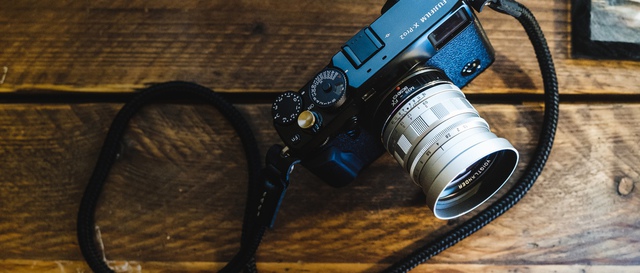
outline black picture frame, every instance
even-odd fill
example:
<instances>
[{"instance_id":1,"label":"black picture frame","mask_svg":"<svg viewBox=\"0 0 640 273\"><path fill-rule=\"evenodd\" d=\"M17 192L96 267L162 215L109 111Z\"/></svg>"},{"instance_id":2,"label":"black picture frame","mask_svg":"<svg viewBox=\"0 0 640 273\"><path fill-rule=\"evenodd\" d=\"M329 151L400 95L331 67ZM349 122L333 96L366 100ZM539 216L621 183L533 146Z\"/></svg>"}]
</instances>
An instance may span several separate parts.
<instances>
[{"instance_id":1,"label":"black picture frame","mask_svg":"<svg viewBox=\"0 0 640 273\"><path fill-rule=\"evenodd\" d=\"M613 59L636 60L640 60L640 43L634 43L611 41L596 41L591 39L591 22L592 0L572 0L571 12L572 14L571 22L572 48L572 57L577 58L602 59Z\"/></svg>"}]
</instances>

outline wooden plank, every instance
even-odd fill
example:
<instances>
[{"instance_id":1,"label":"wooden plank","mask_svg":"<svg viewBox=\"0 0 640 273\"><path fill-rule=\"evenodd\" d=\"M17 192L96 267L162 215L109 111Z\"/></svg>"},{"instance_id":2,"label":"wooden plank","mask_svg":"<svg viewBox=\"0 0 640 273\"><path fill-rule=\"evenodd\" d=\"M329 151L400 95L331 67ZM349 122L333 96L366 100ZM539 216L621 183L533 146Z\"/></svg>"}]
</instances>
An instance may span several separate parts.
<instances>
[{"instance_id":1,"label":"wooden plank","mask_svg":"<svg viewBox=\"0 0 640 273\"><path fill-rule=\"evenodd\" d=\"M561 119L556 144L548 165L538 182L521 203L491 224L433 259L434 264L452 265L446 270L455 270L461 264L479 265L480 269L461 267L481 273L483 266L498 266L497 271L531 267L532 272L541 272L556 265L561 272L597 271L610 265L615 269L634 271L640 263L640 196L638 192L640 157L640 104L602 105L566 104L561 107ZM108 260L160 262L157 270L191 262L225 262L237 250L246 178L242 153L231 128L214 110L202 105L156 105L146 109L134 120L123 144L123 153L113 170L98 208L97 221ZM55 270L51 261L81 261L75 237L75 216L82 191L90 175L107 128L119 105L109 104L0 105L0 257L7 263L24 260L23 268L35 262ZM347 187L336 190L324 184L303 168L297 168L274 230L268 232L258 253L258 261L278 264L275 270L301 263L340 269L343 263L354 266L392 263L463 220L437 221L425 206L421 192L389 156L383 156ZM540 105L479 105L478 109L499 135L510 139L521 152L524 165L536 145L532 140L541 118ZM263 151L278 140L268 120L269 105L241 105L241 109L249 119Z\"/></svg>"},{"instance_id":2,"label":"wooden plank","mask_svg":"<svg viewBox=\"0 0 640 273\"><path fill-rule=\"evenodd\" d=\"M631 265L536 265L493 265L471 264L431 264L422 265L411 271L415 273L460 273L513 272L542 273L552 272L561 273L590 273L603 272L634 273L640 271L640 267ZM328 273L349 272L374 272L384 269L386 265L357 263L333 264L298 263L258 263L257 267L260 272L268 273L273 272L324 272ZM223 267L224 263L202 262L120 262L118 266L113 268L119 273L134 273L147 272L151 273L178 272L212 272ZM89 268L83 262L75 261L47 261L25 260L0 260L1 272L29 272L52 273L79 272L89 272Z\"/></svg>"},{"instance_id":3,"label":"wooden plank","mask_svg":"<svg viewBox=\"0 0 640 273\"><path fill-rule=\"evenodd\" d=\"M349 37L376 18L384 0L351 1L283 0L217 1L58 1L9 1L0 8L0 79L0 92L129 92L150 83L174 80L194 81L224 92L278 92L298 89L326 64L331 57ZM570 58L569 1L525 0L525 4L533 10L547 36L556 61L562 94L638 94L640 63L623 61L575 60ZM489 10L480 14L481 20L497 52L496 64L466 88L466 92L475 94L534 93L541 89L541 81L533 53L524 33L515 20Z\"/></svg>"}]
</instances>

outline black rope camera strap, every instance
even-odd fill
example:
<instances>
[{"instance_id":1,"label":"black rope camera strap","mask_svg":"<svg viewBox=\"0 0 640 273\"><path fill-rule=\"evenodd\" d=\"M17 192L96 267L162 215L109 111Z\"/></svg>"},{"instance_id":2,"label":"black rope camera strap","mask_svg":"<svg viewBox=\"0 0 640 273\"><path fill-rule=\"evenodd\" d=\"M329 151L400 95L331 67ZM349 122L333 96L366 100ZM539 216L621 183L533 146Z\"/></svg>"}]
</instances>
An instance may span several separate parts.
<instances>
[{"instance_id":1,"label":"black rope camera strap","mask_svg":"<svg viewBox=\"0 0 640 273\"><path fill-rule=\"evenodd\" d=\"M498 200L469 220L421 248L415 251L405 258L389 267L385 272L406 272L412 269L479 230L504 213L522 199L525 194L533 185L545 166L553 144L559 116L559 96L557 78L551 54L543 34L533 14L523 5L511 0L499 0L491 3L490 7L497 11L511 15L521 23L533 45L543 79L544 91L544 116L537 147L531 160L528 164L524 173L515 183L509 191Z\"/></svg>"},{"instance_id":2,"label":"black rope camera strap","mask_svg":"<svg viewBox=\"0 0 640 273\"><path fill-rule=\"evenodd\" d=\"M229 272L238 272L243 265L247 264L257 249L261 237L265 230L265 226L256 225L251 208L255 207L253 202L258 191L257 187L260 176L261 162L260 153L254 136L249 126L238 110L220 96L209 89L196 84L185 82L169 82L150 87L137 94L133 99L123 106L114 119L112 123L102 148L95 168L83 195L78 214L77 225L77 233L80 249L86 261L94 272L113 272L107 265L103 253L96 247L96 237L94 219L96 205L105 182L118 154L120 142L131 118L144 106L156 100L165 100L174 98L185 99L192 99L209 103L220 111L224 117L230 121L240 138L244 149L247 161L249 178L247 200L247 204L242 231L242 241L241 246L243 250L239 253L238 257L248 257L239 260L235 258L230 264Z\"/></svg>"},{"instance_id":3,"label":"black rope camera strap","mask_svg":"<svg viewBox=\"0 0 640 273\"><path fill-rule=\"evenodd\" d=\"M239 112L219 95L209 89L192 83L182 82L170 82L150 87L139 93L119 111L110 128L99 156L96 166L84 193L78 213L77 232L80 249L90 268L96 273L113 272L107 264L103 254L97 246L94 218L96 205L105 182L118 154L120 142L131 118L144 106L158 99L189 98L207 102L217 108L231 123L241 139L247 160L249 179L240 250L234 257L220 272L256 272L254 256L266 228L273 225L274 218L288 184L288 175L293 164L297 163L296 158L281 158L280 153L282 147L274 146L267 154L267 166L261 170L261 161L256 141L250 128ZM532 43L543 77L545 105L543 123L534 155L525 172L509 191L486 209L449 232L424 246L389 268L384 272L406 272L455 244L483 227L515 205L532 186L542 171L551 150L558 120L559 110L559 96L556 75L551 55L544 37L533 15L526 7L512 0L493 0L489 6L494 9L513 16L522 24Z\"/></svg>"}]
</instances>

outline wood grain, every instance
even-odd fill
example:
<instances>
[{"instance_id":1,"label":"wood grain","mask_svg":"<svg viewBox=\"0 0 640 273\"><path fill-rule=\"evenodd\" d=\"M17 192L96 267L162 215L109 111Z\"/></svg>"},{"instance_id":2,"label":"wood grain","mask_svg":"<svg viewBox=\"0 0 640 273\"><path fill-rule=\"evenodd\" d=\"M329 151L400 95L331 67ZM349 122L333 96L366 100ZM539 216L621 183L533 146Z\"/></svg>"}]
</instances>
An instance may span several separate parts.
<instances>
[{"instance_id":1,"label":"wood grain","mask_svg":"<svg viewBox=\"0 0 640 273\"><path fill-rule=\"evenodd\" d=\"M640 270L639 266L581 265L508 265L494 266L478 264L427 264L418 267L411 272L418 273L483 273L490 272L494 273L503 272L544 273L552 272L561 273L597 273L601 272L634 273ZM278 272L324 272L328 273L347 272L361 272L384 269L386 265L357 263L322 264L297 262L299 263L258 263L258 270L265 273ZM157 273L182 272L209 272L223 267L224 263L201 262L119 262L115 271L119 273L124 272L138 273L142 272ZM79 272L86 272L90 270L84 263L75 261L42 261L20 260L0 260L1 272L29 272L52 273Z\"/></svg>"},{"instance_id":2,"label":"wood grain","mask_svg":"<svg viewBox=\"0 0 640 273\"><path fill-rule=\"evenodd\" d=\"M377 17L384 0L310 0L194 1L45 1L10 1L3 4L0 13L0 72L6 67L4 83L0 84L0 92L37 93L54 91L65 92L129 92L150 83L172 80L194 81L223 92L279 92L298 89L324 66L346 40ZM581 60L570 59L569 1L525 0L525 4L533 10L547 36L555 60L562 94L638 94L640 63L623 61ZM464 91L475 94L535 93L542 88L534 55L524 32L515 20L487 9L479 16L497 52L495 64Z\"/></svg>"},{"instance_id":3,"label":"wood grain","mask_svg":"<svg viewBox=\"0 0 640 273\"><path fill-rule=\"evenodd\" d=\"M0 5L0 93L0 175L0 272L89 272L78 249L75 232L77 207L110 123L121 105L112 102L148 84L173 80L191 81L250 100L243 91L268 95L286 90L297 90L319 70L350 36L377 17L383 0L253 0L233 1L161 0L29 1L6 1ZM570 1L523 0L540 21L555 58L561 93L574 101L562 103L559 130L549 164L529 194L514 208L489 225L412 272L640 272L640 92L640 62L570 59ZM246 168L240 144L230 125L208 106L177 103L151 105L133 120L100 201L96 219L107 258L120 272L204 272L221 268L237 249L246 187ZM297 168L274 229L268 232L258 253L260 272L377 272L470 217L448 221L436 220L424 204L424 197L392 158L385 154L346 188L332 189L303 168ZM484 104L477 107L498 135L506 137L520 150L522 158L517 177L532 154L542 114L541 104L535 101L542 88L538 67L524 32L515 20L487 9L478 15L497 53L495 64L463 90L484 102L500 101L506 104ZM238 104L254 130L263 153L272 144L280 142L271 125L269 104ZM81 94L95 103L64 100Z\"/></svg>"},{"instance_id":4,"label":"wood grain","mask_svg":"<svg viewBox=\"0 0 640 273\"><path fill-rule=\"evenodd\" d=\"M607 266L632 273L640 262L640 200L637 184L640 179L640 152L637 144L640 140L640 104L601 105L567 104L561 106L561 118L556 144L548 165L539 181L521 203L494 222L454 247L437 256L430 262L443 269L482 272L486 266L502 273L516 268L537 272L556 268L562 272L595 272ZM111 174L97 212L97 221L108 260L156 262L158 272L184 265L186 271L199 269L202 263L227 261L237 248L245 185L244 162L238 141L230 127L214 110L202 105L155 105L144 110L132 123L123 144L123 153ZM0 255L5 263L24 271L33 262L56 270L53 261L81 261L75 238L75 215L82 191L92 169L109 123L119 104L25 105L0 105L0 154L2 159L0 179ZM274 230L268 232L258 254L258 259L276 272L292 267L294 271L315 271L325 267L336 272L358 271L394 262L437 235L455 227L461 220L437 221L425 206L420 192L390 157L384 155L347 188L335 189L327 186L302 168L297 168ZM522 153L524 164L535 146L534 138L541 115L539 104L524 105L480 105L478 109L498 134L511 140ZM263 151L278 140L268 120L269 105L241 105L240 109L251 122ZM631 180L636 187L624 196L617 192L621 179Z\"/></svg>"}]
</instances>

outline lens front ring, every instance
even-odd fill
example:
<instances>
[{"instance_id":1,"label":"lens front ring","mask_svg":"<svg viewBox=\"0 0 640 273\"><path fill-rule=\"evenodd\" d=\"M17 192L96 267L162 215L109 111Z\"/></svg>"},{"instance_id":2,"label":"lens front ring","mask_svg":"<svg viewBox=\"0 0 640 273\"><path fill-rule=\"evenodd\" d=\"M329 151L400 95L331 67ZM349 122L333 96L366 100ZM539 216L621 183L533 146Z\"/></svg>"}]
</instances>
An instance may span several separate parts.
<instances>
[{"instance_id":1,"label":"lens front ring","mask_svg":"<svg viewBox=\"0 0 640 273\"><path fill-rule=\"evenodd\" d=\"M472 210L494 195L506 182L515 169L519 157L518 153L508 141L498 137L490 131L489 126L468 101L458 87L447 81L434 72L434 68L426 68L414 72L393 90L389 94L381 104L385 111L375 113L379 116L386 116L384 124L381 124L381 136L383 144L387 150L410 174L413 181L422 188L427 198L427 204L438 218L445 219L455 218Z\"/></svg>"},{"instance_id":2,"label":"lens front ring","mask_svg":"<svg viewBox=\"0 0 640 273\"><path fill-rule=\"evenodd\" d=\"M482 204L497 192L508 180L513 173L518 162L519 154L506 139L500 138L493 138L479 143L472 147L467 149L455 156L453 151L447 156L441 158L431 169L441 169L442 171L432 179L429 172L422 172L421 181L432 181L429 188L423 190L427 198L427 204L432 210L437 218L444 219L448 219L455 218L469 212ZM493 155L497 156L496 157L490 168L485 169L481 180L475 182L471 189L467 190L467 194L453 200L446 200L442 194L446 187L456 178L470 166L474 165L480 160Z\"/></svg>"}]
</instances>

